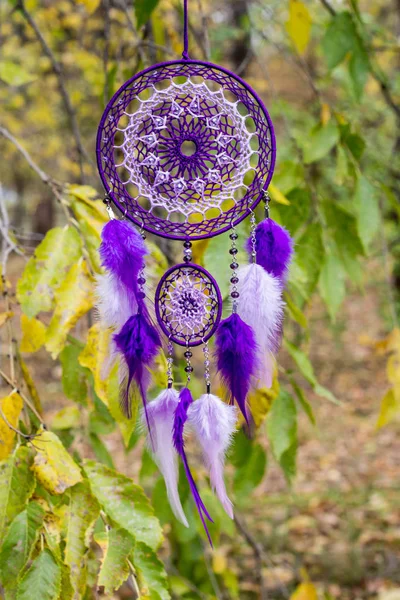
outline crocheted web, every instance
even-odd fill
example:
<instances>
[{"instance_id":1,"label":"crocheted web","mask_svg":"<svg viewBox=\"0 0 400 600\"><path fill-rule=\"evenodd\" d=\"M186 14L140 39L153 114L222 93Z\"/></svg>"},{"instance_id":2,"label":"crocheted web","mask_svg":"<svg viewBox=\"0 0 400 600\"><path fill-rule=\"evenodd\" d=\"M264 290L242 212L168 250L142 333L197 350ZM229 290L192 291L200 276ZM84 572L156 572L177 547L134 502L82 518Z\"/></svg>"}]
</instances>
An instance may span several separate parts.
<instances>
[{"instance_id":1,"label":"crocheted web","mask_svg":"<svg viewBox=\"0 0 400 600\"><path fill-rule=\"evenodd\" d=\"M107 189L128 217L146 229L165 236L180 239L209 237L228 229L232 223L237 224L259 200L261 191L266 187L272 174L275 152L272 128L265 110L242 82L218 68L192 63L178 63L164 65L139 75L120 89L107 108L99 129L98 154L100 173Z\"/></svg>"},{"instance_id":2,"label":"crocheted web","mask_svg":"<svg viewBox=\"0 0 400 600\"><path fill-rule=\"evenodd\" d=\"M159 324L170 340L183 346L193 346L198 345L210 338L218 325L220 319L221 307L220 293L214 280L204 269L194 265L180 265L169 270L162 278L157 289L155 301L156 313Z\"/></svg>"}]
</instances>

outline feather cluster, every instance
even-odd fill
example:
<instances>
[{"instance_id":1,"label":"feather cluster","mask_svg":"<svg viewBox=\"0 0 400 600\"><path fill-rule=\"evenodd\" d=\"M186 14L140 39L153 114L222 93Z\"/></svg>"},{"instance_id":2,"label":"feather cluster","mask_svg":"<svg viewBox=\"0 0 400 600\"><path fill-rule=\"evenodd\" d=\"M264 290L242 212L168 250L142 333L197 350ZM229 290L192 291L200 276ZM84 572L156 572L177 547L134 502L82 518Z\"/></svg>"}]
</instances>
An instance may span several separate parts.
<instances>
[{"instance_id":1,"label":"feather cluster","mask_svg":"<svg viewBox=\"0 0 400 600\"><path fill-rule=\"evenodd\" d=\"M184 428L187 421L189 408L192 404L193 400L190 390L186 387L179 393L179 403L175 411L173 427L173 440L175 448L182 460L184 466L186 477L200 517L210 544L212 547L212 542L205 519L207 518L210 522L213 522L201 498L195 482L192 475L187 459L185 451L184 436Z\"/></svg>"},{"instance_id":2,"label":"feather cluster","mask_svg":"<svg viewBox=\"0 0 400 600\"><path fill-rule=\"evenodd\" d=\"M258 224L255 231L255 240L256 262L270 274L281 279L282 281L286 281L287 276L290 263L293 253L293 241L288 231L273 220L268 218ZM246 243L246 248L250 258L253 251L252 238L249 238Z\"/></svg>"},{"instance_id":3,"label":"feather cluster","mask_svg":"<svg viewBox=\"0 0 400 600\"><path fill-rule=\"evenodd\" d=\"M188 412L188 420L191 427L194 431L202 449L205 464L209 471L211 484L226 512L233 520L233 506L227 494L223 476L225 455L231 442L236 426L237 415L236 408L221 401L217 396L210 394L204 394L197 401L190 405Z\"/></svg>"},{"instance_id":4,"label":"feather cluster","mask_svg":"<svg viewBox=\"0 0 400 600\"><path fill-rule=\"evenodd\" d=\"M221 322L217 330L216 337L216 349L217 369L221 377L222 381L229 391L232 405L235 399L247 423L249 423L246 407L246 398L251 386L253 378L256 376L258 367L257 350L257 344L253 328L243 321L239 314L233 313L231 316Z\"/></svg>"},{"instance_id":5,"label":"feather cluster","mask_svg":"<svg viewBox=\"0 0 400 600\"><path fill-rule=\"evenodd\" d=\"M187 527L189 526L181 504L178 489L178 467L177 454L173 442L172 435L174 420L174 415L179 402L179 394L173 389L167 389L160 393L158 397L147 405L147 418L151 429L147 429L147 437L148 445L154 456L155 461L159 468L164 478L167 491L167 495L173 512L177 519ZM146 416L143 411L142 422L146 421Z\"/></svg>"}]
</instances>

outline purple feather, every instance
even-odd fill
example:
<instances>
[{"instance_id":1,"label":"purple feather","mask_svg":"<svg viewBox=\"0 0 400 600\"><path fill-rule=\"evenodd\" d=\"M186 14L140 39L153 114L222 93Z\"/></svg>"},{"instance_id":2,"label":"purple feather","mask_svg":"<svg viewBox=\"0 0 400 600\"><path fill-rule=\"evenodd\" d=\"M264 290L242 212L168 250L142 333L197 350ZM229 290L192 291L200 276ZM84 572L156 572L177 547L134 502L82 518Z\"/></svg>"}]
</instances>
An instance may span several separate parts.
<instances>
[{"instance_id":1,"label":"purple feather","mask_svg":"<svg viewBox=\"0 0 400 600\"><path fill-rule=\"evenodd\" d=\"M246 398L251 386L252 379L256 374L258 365L257 352L257 345L255 335L253 329L242 320L237 313L233 313L230 317L222 321L217 329L216 338L216 348L217 368L224 384L229 390L231 397L231 403L236 401L248 425L249 421L246 408Z\"/></svg>"},{"instance_id":2,"label":"purple feather","mask_svg":"<svg viewBox=\"0 0 400 600\"><path fill-rule=\"evenodd\" d=\"M130 224L126 221L121 221L116 219L112 219L104 226L101 234L102 238L102 242L100 246L100 254L102 266L119 278L120 281L136 295L137 293L137 281L139 272L144 266L144 257L147 253L146 247L142 238L138 231Z\"/></svg>"},{"instance_id":3,"label":"purple feather","mask_svg":"<svg viewBox=\"0 0 400 600\"><path fill-rule=\"evenodd\" d=\"M183 462L185 472L190 488L193 497L201 520L208 538L210 544L212 547L212 540L205 521L205 517L211 522L213 522L201 498L189 467L185 451L184 440L184 427L188 417L188 410L194 400L189 389L186 387L181 390L179 397L179 403L175 411L173 427L173 437L174 445Z\"/></svg>"},{"instance_id":4,"label":"purple feather","mask_svg":"<svg viewBox=\"0 0 400 600\"><path fill-rule=\"evenodd\" d=\"M281 278L282 282L286 280L291 259L293 252L293 241L288 231L271 219L266 219L257 225L255 233L256 237L256 263L262 266L266 271L274 276ZM250 258L253 249L251 237L246 242L246 248Z\"/></svg>"},{"instance_id":5,"label":"purple feather","mask_svg":"<svg viewBox=\"0 0 400 600\"><path fill-rule=\"evenodd\" d=\"M146 393L148 385L148 371L146 367L151 366L161 347L161 343L159 335L156 329L149 321L147 315L140 312L128 319L119 333L113 335L113 339L118 350L124 357L128 371L127 381L124 384L124 389L122 393L121 408L128 418L131 418L130 395L131 382L135 382L142 398L147 418L146 403Z\"/></svg>"}]
</instances>

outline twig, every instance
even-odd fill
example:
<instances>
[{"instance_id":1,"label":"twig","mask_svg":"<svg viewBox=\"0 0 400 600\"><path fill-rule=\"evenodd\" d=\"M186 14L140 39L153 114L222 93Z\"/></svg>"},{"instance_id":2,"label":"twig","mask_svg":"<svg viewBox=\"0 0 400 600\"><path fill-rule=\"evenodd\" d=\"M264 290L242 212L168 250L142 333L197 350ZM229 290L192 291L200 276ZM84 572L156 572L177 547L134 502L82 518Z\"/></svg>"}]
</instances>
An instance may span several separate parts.
<instances>
[{"instance_id":1,"label":"twig","mask_svg":"<svg viewBox=\"0 0 400 600\"><path fill-rule=\"evenodd\" d=\"M57 79L60 92L70 123L75 142L78 155L81 182L84 183L84 159L91 163L92 162L85 150L82 141L75 111L68 92L66 86L62 69L53 52L43 36L36 22L26 7L24 0L17 0L16 9L20 10L26 20L33 30L41 46L44 53L49 59Z\"/></svg>"},{"instance_id":2,"label":"twig","mask_svg":"<svg viewBox=\"0 0 400 600\"><path fill-rule=\"evenodd\" d=\"M140 600L141 596L139 587L136 578L136 571L133 565L129 559L127 559L127 561L131 574L130 581L132 582L132 586L136 596L135 600Z\"/></svg>"},{"instance_id":3,"label":"twig","mask_svg":"<svg viewBox=\"0 0 400 600\"><path fill-rule=\"evenodd\" d=\"M49 184L51 177L44 172L34 161L28 152L10 132L4 127L0 125L0 134L11 142L23 156L29 165L36 173L45 184Z\"/></svg>"},{"instance_id":4,"label":"twig","mask_svg":"<svg viewBox=\"0 0 400 600\"><path fill-rule=\"evenodd\" d=\"M205 564L210 581L215 595L218 600L222 600L223 596L222 596L221 592L217 579L211 566L207 555L207 549L203 543L203 553Z\"/></svg>"},{"instance_id":5,"label":"twig","mask_svg":"<svg viewBox=\"0 0 400 600\"><path fill-rule=\"evenodd\" d=\"M236 526L239 532L243 537L252 549L254 554L257 572L257 576L260 589L260 596L261 600L268 600L268 594L263 575L262 571L263 567L263 550L262 545L258 543L239 518L235 514L234 521Z\"/></svg>"},{"instance_id":6,"label":"twig","mask_svg":"<svg viewBox=\"0 0 400 600\"><path fill-rule=\"evenodd\" d=\"M41 424L45 426L45 423L33 404L31 402L23 392L16 386L14 381L7 374L1 370L0 371L0 375L9 385L11 387L18 393L27 405L35 415L37 417Z\"/></svg>"},{"instance_id":7,"label":"twig","mask_svg":"<svg viewBox=\"0 0 400 600\"><path fill-rule=\"evenodd\" d=\"M37 434L26 434L21 431L17 428L12 425L8 420L2 409L1 404L0 407L0 416L4 421L8 428L24 439L28 440L30 441L36 437L37 437ZM0 443L2 443L1 441L0 439Z\"/></svg>"}]
</instances>

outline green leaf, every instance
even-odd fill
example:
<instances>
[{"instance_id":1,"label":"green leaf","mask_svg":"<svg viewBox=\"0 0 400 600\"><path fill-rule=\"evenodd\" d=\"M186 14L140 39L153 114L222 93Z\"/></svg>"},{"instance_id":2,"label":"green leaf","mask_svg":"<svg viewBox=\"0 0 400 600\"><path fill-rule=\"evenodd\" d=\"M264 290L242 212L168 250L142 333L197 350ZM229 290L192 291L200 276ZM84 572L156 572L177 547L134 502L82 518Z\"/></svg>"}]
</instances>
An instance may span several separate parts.
<instances>
[{"instance_id":1,"label":"green leaf","mask_svg":"<svg viewBox=\"0 0 400 600\"><path fill-rule=\"evenodd\" d=\"M305 138L304 153L304 162L308 164L322 159L335 147L339 140L339 130L335 121L331 120L325 125L319 125L312 130Z\"/></svg>"},{"instance_id":2,"label":"green leaf","mask_svg":"<svg viewBox=\"0 0 400 600\"><path fill-rule=\"evenodd\" d=\"M90 545L90 539L93 526L100 513L100 508L98 502L92 495L87 481L84 481L72 487L69 491L69 504L64 515L65 519L66 540L65 551L65 563L70 569L70 580L77 597L84 592L86 584L87 552Z\"/></svg>"},{"instance_id":3,"label":"green leaf","mask_svg":"<svg viewBox=\"0 0 400 600\"><path fill-rule=\"evenodd\" d=\"M17 515L11 524L5 537L0 550L0 579L1 583L7 592L15 592L17 585L17 578L29 559L33 548L38 538L40 528L43 522L44 512L40 505L35 502L31 502L24 511Z\"/></svg>"},{"instance_id":4,"label":"green leaf","mask_svg":"<svg viewBox=\"0 0 400 600\"><path fill-rule=\"evenodd\" d=\"M247 455L246 462L235 471L233 488L236 495L240 500L247 499L254 490L261 482L264 476L267 464L267 457L266 452L260 444L251 444L251 450Z\"/></svg>"},{"instance_id":5,"label":"green leaf","mask_svg":"<svg viewBox=\"0 0 400 600\"><path fill-rule=\"evenodd\" d=\"M43 600L58 600L61 590L61 567L57 564L52 555L46 548L33 562L30 568L21 580L18 586L17 600L32 600L33 598Z\"/></svg>"},{"instance_id":6,"label":"green leaf","mask_svg":"<svg viewBox=\"0 0 400 600\"><path fill-rule=\"evenodd\" d=\"M370 184L366 177L360 174L357 180L354 202L357 213L357 227L359 235L364 247L365 251L368 251L370 245L378 232L380 225L380 213L378 200L374 186Z\"/></svg>"},{"instance_id":7,"label":"green leaf","mask_svg":"<svg viewBox=\"0 0 400 600\"><path fill-rule=\"evenodd\" d=\"M274 213L277 212L283 225L287 228L292 235L294 235L302 225L307 221L310 212L311 200L309 191L307 190L296 187L287 194L287 198L290 202L290 206L286 206L281 204L274 204Z\"/></svg>"},{"instance_id":8,"label":"green leaf","mask_svg":"<svg viewBox=\"0 0 400 600\"><path fill-rule=\"evenodd\" d=\"M269 438L274 456L281 466L289 482L295 474L295 461L297 449L297 410L295 402L291 395L282 390L274 401L267 421L267 429Z\"/></svg>"},{"instance_id":9,"label":"green leaf","mask_svg":"<svg viewBox=\"0 0 400 600\"><path fill-rule=\"evenodd\" d=\"M99 436L95 433L91 432L89 435L90 444L98 461L102 463L111 468L115 468L114 467L113 459L104 443Z\"/></svg>"},{"instance_id":10,"label":"green leaf","mask_svg":"<svg viewBox=\"0 0 400 600\"><path fill-rule=\"evenodd\" d=\"M358 134L351 131L351 126L347 123L340 126L341 141L348 149L356 160L360 161L365 149L366 145L365 140Z\"/></svg>"},{"instance_id":11,"label":"green leaf","mask_svg":"<svg viewBox=\"0 0 400 600\"><path fill-rule=\"evenodd\" d=\"M308 417L312 425L316 426L316 421L312 407L305 396L304 392L300 386L298 386L296 382L291 378L290 380L297 398L304 411Z\"/></svg>"},{"instance_id":12,"label":"green leaf","mask_svg":"<svg viewBox=\"0 0 400 600\"><path fill-rule=\"evenodd\" d=\"M136 0L134 6L137 24L138 29L147 23L150 18L151 14L158 4L159 0Z\"/></svg>"},{"instance_id":13,"label":"green leaf","mask_svg":"<svg viewBox=\"0 0 400 600\"><path fill-rule=\"evenodd\" d=\"M352 81L354 92L357 100L359 100L362 96L370 67L368 55L361 39L357 37L354 42L353 50L349 65L349 71Z\"/></svg>"},{"instance_id":14,"label":"green leaf","mask_svg":"<svg viewBox=\"0 0 400 600\"><path fill-rule=\"evenodd\" d=\"M34 75L29 73L20 65L12 61L8 60L2 60L0 63L0 80L11 86L19 86L24 85L33 81L38 78Z\"/></svg>"},{"instance_id":15,"label":"green leaf","mask_svg":"<svg viewBox=\"0 0 400 600\"><path fill-rule=\"evenodd\" d=\"M81 254L81 243L76 229L69 226L62 228L57 227L50 230L36 249L34 255L28 260L23 273L17 284L17 297L23 311L28 317L33 317L42 311L50 311L54 306L54 291L60 286L72 265L77 262Z\"/></svg>"},{"instance_id":16,"label":"green leaf","mask_svg":"<svg viewBox=\"0 0 400 600\"><path fill-rule=\"evenodd\" d=\"M342 12L338 12L332 19L322 41L322 47L327 63L329 69L332 69L342 62L346 56L352 49L357 35L355 26L351 14L346 11Z\"/></svg>"},{"instance_id":17,"label":"green leaf","mask_svg":"<svg viewBox=\"0 0 400 600\"><path fill-rule=\"evenodd\" d=\"M323 202L322 207L326 221L328 231L332 236L336 244L337 249L340 256L344 261L346 256L354 257L360 255L364 255L364 251L362 243L358 234L357 222L354 216L340 206L333 202Z\"/></svg>"},{"instance_id":18,"label":"green leaf","mask_svg":"<svg viewBox=\"0 0 400 600\"><path fill-rule=\"evenodd\" d=\"M80 365L78 358L82 350L80 347L74 344L69 344L64 347L59 356L62 367L62 384L64 393L66 397L79 403L85 403L87 396L87 390L88 370Z\"/></svg>"},{"instance_id":19,"label":"green leaf","mask_svg":"<svg viewBox=\"0 0 400 600\"><path fill-rule=\"evenodd\" d=\"M124 529L116 529L112 527L107 531L107 541L106 548L99 575L98 585L103 586L106 593L109 594L118 589L127 579L130 573L130 569L127 561L135 542L134 537Z\"/></svg>"},{"instance_id":20,"label":"green leaf","mask_svg":"<svg viewBox=\"0 0 400 600\"><path fill-rule=\"evenodd\" d=\"M92 492L108 515L120 526L124 528L134 536L136 540L144 542L152 548L156 548L162 540L162 534L159 522L155 516L151 506L141 487L134 484L132 480L114 470L93 461L84 461L84 470L89 480Z\"/></svg>"},{"instance_id":21,"label":"green leaf","mask_svg":"<svg viewBox=\"0 0 400 600\"><path fill-rule=\"evenodd\" d=\"M306 295L306 299L311 296L317 285L321 268L325 255L325 251L322 236L322 229L320 223L312 223L307 227L302 235L298 240L296 244L295 263L300 269L299 273L302 277L301 282L302 287ZM294 276L295 272L293 268Z\"/></svg>"},{"instance_id":22,"label":"green leaf","mask_svg":"<svg viewBox=\"0 0 400 600\"><path fill-rule=\"evenodd\" d=\"M345 282L345 274L343 266L336 254L330 253L326 258L320 275L319 284L320 293L327 307L331 319L334 321L338 311L346 295Z\"/></svg>"},{"instance_id":23,"label":"green leaf","mask_svg":"<svg viewBox=\"0 0 400 600\"><path fill-rule=\"evenodd\" d=\"M307 318L303 312L297 307L292 299L286 291L284 294L285 306L288 312L292 319L298 323L302 328L307 329L308 327L308 322Z\"/></svg>"},{"instance_id":24,"label":"green leaf","mask_svg":"<svg viewBox=\"0 0 400 600\"><path fill-rule=\"evenodd\" d=\"M231 244L228 236L220 235L219 236L212 238L206 248L203 259L205 268L210 271L217 280L220 288L222 297L225 298L228 296L230 284L229 280L231 276L230 270L226 268L226 265L223 260L216 260L217 257L229 256L229 251ZM247 255L243 249L243 243L240 243L240 237L237 244L238 250L238 255L237 255L239 264L243 264L247 259ZM239 226L237 229L240 236L243 231L243 228Z\"/></svg>"},{"instance_id":25,"label":"green leaf","mask_svg":"<svg viewBox=\"0 0 400 600\"><path fill-rule=\"evenodd\" d=\"M27 501L31 496L35 487L34 477L31 468L33 461L33 452L25 446L21 446L14 451L6 460L0 463L0 540L3 539L4 532L9 523L14 519L14 517L24 510Z\"/></svg>"},{"instance_id":26,"label":"green leaf","mask_svg":"<svg viewBox=\"0 0 400 600\"><path fill-rule=\"evenodd\" d=\"M156 599L155 592L161 600L169 600L171 597L168 588L168 582L166 573L163 565L151 548L140 542L136 542L133 553L133 562L137 572L140 589L145 598Z\"/></svg>"},{"instance_id":27,"label":"green leaf","mask_svg":"<svg viewBox=\"0 0 400 600\"><path fill-rule=\"evenodd\" d=\"M315 375L313 367L309 359L303 351L287 340L285 339L283 343L299 369L304 378L310 383L315 393L327 399L335 404L339 405L340 403L331 392L319 384Z\"/></svg>"},{"instance_id":28,"label":"green leaf","mask_svg":"<svg viewBox=\"0 0 400 600\"><path fill-rule=\"evenodd\" d=\"M81 420L81 412L76 405L70 405L62 409L55 414L51 422L52 428L58 430L62 430L79 427Z\"/></svg>"}]
</instances>

